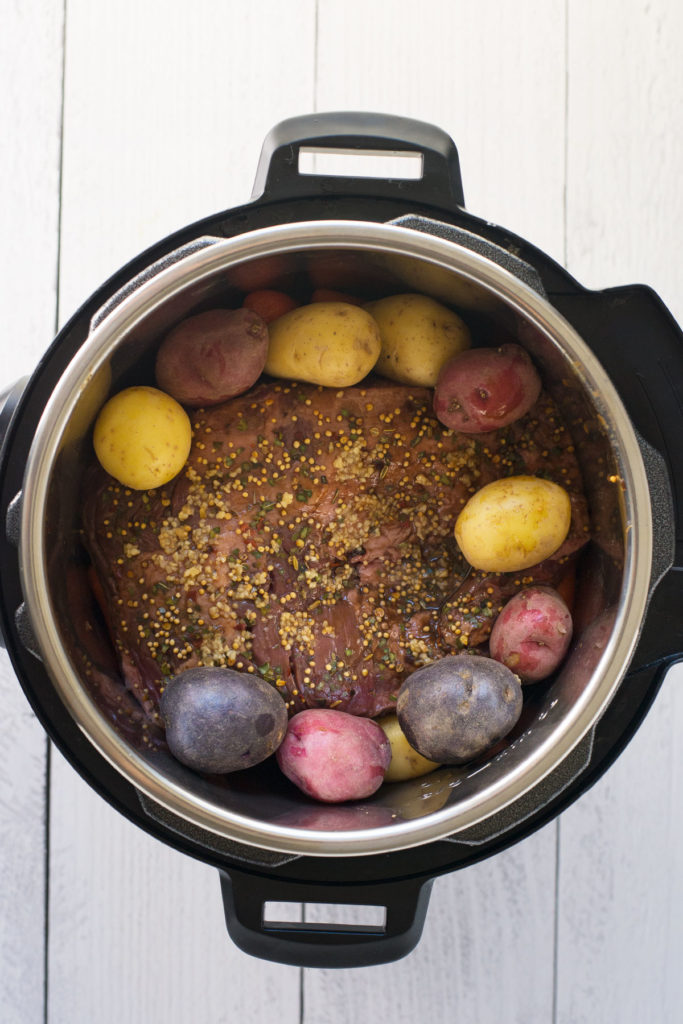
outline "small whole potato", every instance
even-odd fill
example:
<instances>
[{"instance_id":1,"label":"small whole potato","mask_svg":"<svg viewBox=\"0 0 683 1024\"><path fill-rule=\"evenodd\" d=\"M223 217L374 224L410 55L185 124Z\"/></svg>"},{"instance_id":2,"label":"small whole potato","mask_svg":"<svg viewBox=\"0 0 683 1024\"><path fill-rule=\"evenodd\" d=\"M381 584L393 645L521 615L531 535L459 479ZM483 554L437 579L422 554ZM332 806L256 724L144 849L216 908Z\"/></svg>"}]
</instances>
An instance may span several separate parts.
<instances>
[{"instance_id":1,"label":"small whole potato","mask_svg":"<svg viewBox=\"0 0 683 1024\"><path fill-rule=\"evenodd\" d=\"M320 302L299 307L273 321L269 326L270 339L265 367L267 373L275 377L308 382L321 386L341 388L354 385L370 373L378 358L381 346L379 328L371 315L360 307L344 302Z\"/></svg>"},{"instance_id":2,"label":"small whole potato","mask_svg":"<svg viewBox=\"0 0 683 1024\"><path fill-rule=\"evenodd\" d=\"M384 782L397 782L422 776L436 769L440 765L425 758L411 746L401 728L397 716L393 714L376 720L387 737L391 746L391 761L384 778Z\"/></svg>"},{"instance_id":3,"label":"small whole potato","mask_svg":"<svg viewBox=\"0 0 683 1024\"><path fill-rule=\"evenodd\" d=\"M264 368L268 344L268 331L265 321L254 310L244 308L235 310L214 309L188 317L171 330L161 343L156 359L155 372L158 385L181 403L193 408L218 404L247 391L257 380Z\"/></svg>"},{"instance_id":4,"label":"small whole potato","mask_svg":"<svg viewBox=\"0 0 683 1024\"><path fill-rule=\"evenodd\" d=\"M520 717L522 706L522 691L520 681L514 673L495 660L477 655L461 654L447 657L417 670L406 679L398 692L397 715L401 727L411 745L426 758L441 764L463 764L482 754L509 733Z\"/></svg>"},{"instance_id":5,"label":"small whole potato","mask_svg":"<svg viewBox=\"0 0 683 1024\"><path fill-rule=\"evenodd\" d=\"M475 568L490 572L514 572L537 564L552 555L562 545L569 531L571 519L571 505L568 493L559 485L540 477L522 475L498 479L484 486L471 497L458 516L455 526L455 538L467 562Z\"/></svg>"},{"instance_id":6,"label":"small whole potato","mask_svg":"<svg viewBox=\"0 0 683 1024\"><path fill-rule=\"evenodd\" d=\"M556 669L563 659L571 641L573 629L572 617L567 606L558 593L550 587L532 586L520 591L505 606L494 623L489 642L490 653L493 658L505 665L518 675L524 683L536 682L546 678Z\"/></svg>"},{"instance_id":7,"label":"small whole potato","mask_svg":"<svg viewBox=\"0 0 683 1024\"><path fill-rule=\"evenodd\" d=\"M100 463L107 472L125 486L138 490L154 488L166 484L182 470L190 452L192 433L190 420L182 406L170 396L155 388L139 386L123 390L108 400L101 410L95 423L93 438L94 449Z\"/></svg>"},{"instance_id":8,"label":"small whole potato","mask_svg":"<svg viewBox=\"0 0 683 1024\"><path fill-rule=\"evenodd\" d=\"M448 428L465 433L474 434L492 431L508 425L525 415L537 401L541 390L541 379L527 352L518 344L506 344L496 349L471 349L456 356L443 367L436 384L433 405L436 417Z\"/></svg>"},{"instance_id":9,"label":"small whole potato","mask_svg":"<svg viewBox=\"0 0 683 1024\"><path fill-rule=\"evenodd\" d=\"M322 802L333 803L368 797L380 787L391 759L391 746L380 726L372 720L332 709L307 709L293 716L289 724L285 738L276 754L281 770L304 793Z\"/></svg>"},{"instance_id":10,"label":"small whole potato","mask_svg":"<svg viewBox=\"0 0 683 1024\"><path fill-rule=\"evenodd\" d=\"M428 296L409 293L391 296L366 304L365 308L377 321L381 335L381 352L376 365L377 372L400 383L433 388L444 365L458 353L471 347L470 332L463 320L450 309Z\"/></svg>"},{"instance_id":11,"label":"small whole potato","mask_svg":"<svg viewBox=\"0 0 683 1024\"><path fill-rule=\"evenodd\" d=\"M170 751L180 762L197 771L212 774L224 774L254 766L273 754L285 736L288 718L285 702L276 690L259 676L219 667L199 667L186 670L169 680L161 696L160 711L166 727L166 738Z\"/></svg>"}]
</instances>

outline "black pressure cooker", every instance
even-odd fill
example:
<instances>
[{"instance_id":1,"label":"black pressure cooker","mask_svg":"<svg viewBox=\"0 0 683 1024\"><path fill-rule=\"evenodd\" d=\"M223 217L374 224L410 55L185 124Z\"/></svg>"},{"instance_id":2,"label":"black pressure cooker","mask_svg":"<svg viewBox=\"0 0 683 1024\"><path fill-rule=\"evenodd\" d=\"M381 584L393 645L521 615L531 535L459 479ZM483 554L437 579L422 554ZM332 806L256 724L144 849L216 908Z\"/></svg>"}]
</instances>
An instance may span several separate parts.
<instances>
[{"instance_id":1,"label":"black pressure cooker","mask_svg":"<svg viewBox=\"0 0 683 1024\"><path fill-rule=\"evenodd\" d=\"M385 962L407 954L419 940L433 878L494 854L546 824L588 788L616 758L642 721L669 667L683 656L683 335L658 297L643 285L590 292L530 243L465 211L456 147L443 131L415 120L375 114L335 113L292 118L273 129L263 145L252 201L184 228L137 257L105 283L65 325L31 377L5 392L0 413L1 631L20 683L49 736L88 783L131 821L170 845L219 869L228 930L238 947L258 957L296 965L348 967ZM581 618L569 656L557 676L526 699L523 728L477 765L444 767L422 778L384 786L370 799L337 807L314 805L267 766L218 780L197 776L160 749L145 748L133 732L105 713L89 669L103 655L81 539L79 483L92 454L91 428L99 409L111 392L148 374L160 339L178 320L213 303L240 305L245 291L257 288L303 289L323 274L339 290L350 281L361 294L380 278L397 291L421 292L453 307L483 336L502 331L528 348L574 437L591 517L591 540L580 559L576 598ZM410 153L419 164L419 177L378 179L305 173L300 164L301 149ZM385 908L384 922L374 925L321 926L269 921L263 907L271 901L355 904Z\"/></svg>"}]
</instances>

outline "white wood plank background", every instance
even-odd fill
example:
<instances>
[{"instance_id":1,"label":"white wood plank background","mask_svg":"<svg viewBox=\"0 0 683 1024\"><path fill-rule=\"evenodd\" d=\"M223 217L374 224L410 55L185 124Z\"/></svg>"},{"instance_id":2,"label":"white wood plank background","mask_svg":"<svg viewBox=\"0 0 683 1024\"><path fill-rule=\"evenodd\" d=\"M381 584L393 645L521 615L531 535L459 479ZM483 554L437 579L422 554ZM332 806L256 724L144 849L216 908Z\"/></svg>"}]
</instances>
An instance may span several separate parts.
<instances>
[{"instance_id":1,"label":"white wood plank background","mask_svg":"<svg viewBox=\"0 0 683 1024\"><path fill-rule=\"evenodd\" d=\"M293 114L332 109L378 110L431 120L449 132L459 146L468 208L531 239L593 288L643 280L654 287L683 322L683 276L678 245L683 223L683 9L677 0L518 0L514 3L454 0L302 0L288 4L275 0L194 0L122 0L106 5L80 0L0 0L0 102L1 386L30 371L62 321L117 267L170 230L248 199L262 139L273 124ZM153 841L109 809L46 743L4 656L0 662L0 750L0 1021L9 1024L219 1023L231 1021L337 1024L352 1019L430 1020L433 1024L673 1022L683 1020L683 858L682 791L683 671L672 670L646 723L612 770L562 818L500 856L436 882L423 939L415 952L397 964L357 971L303 971L253 960L236 950L225 934L215 872Z\"/></svg>"}]
</instances>

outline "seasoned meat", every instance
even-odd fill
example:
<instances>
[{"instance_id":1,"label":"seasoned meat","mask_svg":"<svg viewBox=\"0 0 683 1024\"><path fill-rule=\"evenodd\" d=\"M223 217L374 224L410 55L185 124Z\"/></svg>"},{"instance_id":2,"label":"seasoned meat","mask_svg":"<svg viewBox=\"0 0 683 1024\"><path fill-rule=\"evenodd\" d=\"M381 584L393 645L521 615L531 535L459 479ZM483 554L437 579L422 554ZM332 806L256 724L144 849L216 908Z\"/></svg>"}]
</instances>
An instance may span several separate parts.
<instances>
[{"instance_id":1,"label":"seasoned meat","mask_svg":"<svg viewBox=\"0 0 683 1024\"><path fill-rule=\"evenodd\" d=\"M573 526L562 551L539 568L540 577L553 583L566 571L566 562L587 539L587 514L573 448L550 399L544 394L528 416L504 430L476 439L447 430L431 414L431 391L381 382L336 391L310 385L264 381L227 404L193 413L193 446L185 471L165 487L150 491L129 491L94 466L87 487L83 535L99 581L100 601L127 685L152 720L158 721L158 702L166 677L196 665L228 666L261 675L282 690L291 714L304 707L331 707L371 717L391 708L405 675L454 649L484 643L502 600L535 574L486 577L468 572L453 538L454 519L473 492L496 477L522 472L546 475L565 486L572 498Z\"/></svg>"}]
</instances>

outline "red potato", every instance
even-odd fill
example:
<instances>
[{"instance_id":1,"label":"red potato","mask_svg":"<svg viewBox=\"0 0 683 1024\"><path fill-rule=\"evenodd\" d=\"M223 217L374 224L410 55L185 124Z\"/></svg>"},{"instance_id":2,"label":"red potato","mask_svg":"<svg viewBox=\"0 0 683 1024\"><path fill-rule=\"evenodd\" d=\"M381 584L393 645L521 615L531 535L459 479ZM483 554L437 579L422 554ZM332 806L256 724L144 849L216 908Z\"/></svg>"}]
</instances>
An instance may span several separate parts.
<instances>
[{"instance_id":1,"label":"red potato","mask_svg":"<svg viewBox=\"0 0 683 1024\"><path fill-rule=\"evenodd\" d=\"M547 678L559 665L567 652L573 633L572 617L567 606L557 591L549 587L536 586L526 588L514 596L505 606L494 624L490 637L490 653L493 658L510 668L525 683L532 683Z\"/></svg>"},{"instance_id":2,"label":"red potato","mask_svg":"<svg viewBox=\"0 0 683 1024\"><path fill-rule=\"evenodd\" d=\"M511 343L495 349L488 348L470 349L456 355L443 367L436 384L434 396L434 411L437 418L447 427L468 434L477 434L492 431L508 425L525 415L537 401L541 390L541 379L529 356L521 346Z\"/></svg>"},{"instance_id":3,"label":"red potato","mask_svg":"<svg viewBox=\"0 0 683 1024\"><path fill-rule=\"evenodd\" d=\"M254 384L263 371L268 351L268 329L263 319L250 309L213 309L187 318L179 323L164 339L157 354L155 370L158 386L182 404L191 407L215 405L245 392Z\"/></svg>"},{"instance_id":4,"label":"red potato","mask_svg":"<svg viewBox=\"0 0 683 1024\"><path fill-rule=\"evenodd\" d=\"M269 323L297 307L298 303L287 294L283 292L271 289L261 289L250 292L243 300L243 307L251 310L258 314L265 322Z\"/></svg>"},{"instance_id":5,"label":"red potato","mask_svg":"<svg viewBox=\"0 0 683 1024\"><path fill-rule=\"evenodd\" d=\"M381 727L371 720L331 709L308 709L297 714L290 721L287 733L276 754L279 765L284 774L307 795L326 803L335 803L368 797L380 787L391 759L391 747Z\"/></svg>"}]
</instances>

